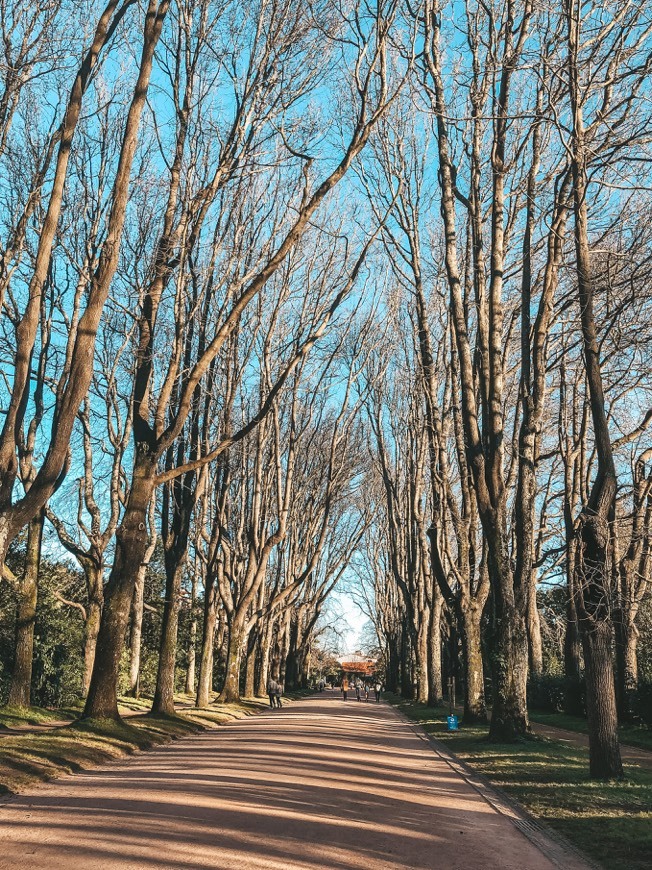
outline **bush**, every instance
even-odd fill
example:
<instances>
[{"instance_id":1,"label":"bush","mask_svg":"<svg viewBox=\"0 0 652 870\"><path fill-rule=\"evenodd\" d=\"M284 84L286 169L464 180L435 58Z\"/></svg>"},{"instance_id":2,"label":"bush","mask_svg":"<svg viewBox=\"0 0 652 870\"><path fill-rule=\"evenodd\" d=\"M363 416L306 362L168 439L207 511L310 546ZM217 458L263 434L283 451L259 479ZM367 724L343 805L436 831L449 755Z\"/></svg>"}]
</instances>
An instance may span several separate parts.
<instances>
[{"instance_id":1,"label":"bush","mask_svg":"<svg viewBox=\"0 0 652 870\"><path fill-rule=\"evenodd\" d=\"M562 713L565 709L565 696L567 685L565 677L561 675L543 674L537 677L530 678L528 685L528 707L543 712ZM581 706L584 710L584 688L582 684L578 689L581 696Z\"/></svg>"},{"instance_id":2,"label":"bush","mask_svg":"<svg viewBox=\"0 0 652 870\"><path fill-rule=\"evenodd\" d=\"M642 723L652 727L652 681L648 680L640 680L637 690L633 694L633 707L635 719Z\"/></svg>"}]
</instances>

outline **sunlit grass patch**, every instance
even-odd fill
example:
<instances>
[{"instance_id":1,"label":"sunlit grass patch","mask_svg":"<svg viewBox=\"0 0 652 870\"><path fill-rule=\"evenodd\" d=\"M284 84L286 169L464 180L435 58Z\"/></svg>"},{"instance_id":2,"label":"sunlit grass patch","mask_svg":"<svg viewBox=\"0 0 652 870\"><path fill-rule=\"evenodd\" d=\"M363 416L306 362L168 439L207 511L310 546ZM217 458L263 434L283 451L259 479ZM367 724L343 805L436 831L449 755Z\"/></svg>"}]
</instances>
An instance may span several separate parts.
<instances>
[{"instance_id":1,"label":"sunlit grass patch","mask_svg":"<svg viewBox=\"0 0 652 870\"><path fill-rule=\"evenodd\" d=\"M38 707L13 707L5 706L0 709L0 728L17 728L35 725L39 726L73 719L74 715L65 710L50 710Z\"/></svg>"}]
</instances>

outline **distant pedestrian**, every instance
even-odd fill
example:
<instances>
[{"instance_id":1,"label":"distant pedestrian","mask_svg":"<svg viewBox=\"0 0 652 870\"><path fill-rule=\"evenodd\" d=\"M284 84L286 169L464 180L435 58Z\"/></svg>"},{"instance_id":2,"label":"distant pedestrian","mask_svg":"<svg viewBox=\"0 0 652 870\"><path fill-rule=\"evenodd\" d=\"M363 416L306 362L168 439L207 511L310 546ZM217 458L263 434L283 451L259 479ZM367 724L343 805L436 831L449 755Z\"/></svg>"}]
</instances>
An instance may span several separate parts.
<instances>
[{"instance_id":1,"label":"distant pedestrian","mask_svg":"<svg viewBox=\"0 0 652 870\"><path fill-rule=\"evenodd\" d=\"M277 685L276 681L270 676L267 683L267 691L269 698L270 706L273 710L276 706L275 699L276 699Z\"/></svg>"},{"instance_id":2,"label":"distant pedestrian","mask_svg":"<svg viewBox=\"0 0 652 870\"><path fill-rule=\"evenodd\" d=\"M364 686L364 698L365 702L368 702L369 696L369 687L367 683L365 683Z\"/></svg>"},{"instance_id":3,"label":"distant pedestrian","mask_svg":"<svg viewBox=\"0 0 652 870\"><path fill-rule=\"evenodd\" d=\"M347 699L348 692L349 686L349 682L348 680L345 676L342 681L342 685L341 690L342 690L343 700L346 701Z\"/></svg>"},{"instance_id":4,"label":"distant pedestrian","mask_svg":"<svg viewBox=\"0 0 652 870\"><path fill-rule=\"evenodd\" d=\"M356 680L355 685L356 700L359 702L360 701L361 685L359 680Z\"/></svg>"},{"instance_id":5,"label":"distant pedestrian","mask_svg":"<svg viewBox=\"0 0 652 870\"><path fill-rule=\"evenodd\" d=\"M375 698L376 702L379 702L380 700L382 689L382 685L379 680L375 685Z\"/></svg>"},{"instance_id":6,"label":"distant pedestrian","mask_svg":"<svg viewBox=\"0 0 652 870\"><path fill-rule=\"evenodd\" d=\"M284 689L283 683L277 680L276 685L276 691L275 696L277 709L282 708L282 704L281 699Z\"/></svg>"}]
</instances>

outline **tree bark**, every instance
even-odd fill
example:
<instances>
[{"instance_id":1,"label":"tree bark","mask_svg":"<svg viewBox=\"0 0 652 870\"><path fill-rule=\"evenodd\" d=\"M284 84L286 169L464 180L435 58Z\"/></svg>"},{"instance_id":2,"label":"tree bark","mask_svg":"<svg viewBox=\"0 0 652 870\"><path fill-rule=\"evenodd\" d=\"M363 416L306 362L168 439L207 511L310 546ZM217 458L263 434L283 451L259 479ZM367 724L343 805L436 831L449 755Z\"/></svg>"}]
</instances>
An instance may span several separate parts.
<instances>
[{"instance_id":1,"label":"tree bark","mask_svg":"<svg viewBox=\"0 0 652 870\"><path fill-rule=\"evenodd\" d=\"M24 571L20 583L15 636L15 657L7 705L15 707L29 707L31 698L31 683L33 662L34 634L38 593L38 578L40 562L44 521L44 512L40 511L34 519L29 523Z\"/></svg>"},{"instance_id":2,"label":"tree bark","mask_svg":"<svg viewBox=\"0 0 652 870\"><path fill-rule=\"evenodd\" d=\"M269 675L271 652L272 637L274 622L273 617L267 620L263 631L263 635L261 641L261 663L258 678L256 695L263 698L266 694L267 679Z\"/></svg>"},{"instance_id":3,"label":"tree bark","mask_svg":"<svg viewBox=\"0 0 652 870\"><path fill-rule=\"evenodd\" d=\"M593 305L593 283L588 229L587 190L587 158L578 66L581 8L580 0L567 0L568 52L568 67L573 126L571 159L578 289L584 358L598 464L597 472L588 500L578 519L576 534L575 596L584 653L591 777L605 779L622 777L611 644L612 630L610 611L613 583L611 554L617 485L616 472L606 413L599 350Z\"/></svg>"},{"instance_id":4,"label":"tree bark","mask_svg":"<svg viewBox=\"0 0 652 870\"><path fill-rule=\"evenodd\" d=\"M215 633L217 618L217 585L216 580L211 571L207 569L204 602L202 642L196 702L196 706L201 709L208 708L213 685L213 668Z\"/></svg>"},{"instance_id":5,"label":"tree bark","mask_svg":"<svg viewBox=\"0 0 652 870\"><path fill-rule=\"evenodd\" d=\"M617 677L616 692L619 719L624 722L631 721L634 711L634 699L638 684L638 662L637 649L639 633L634 620L629 613L625 612L621 609L615 612L615 622L616 676Z\"/></svg>"},{"instance_id":6,"label":"tree bark","mask_svg":"<svg viewBox=\"0 0 652 870\"><path fill-rule=\"evenodd\" d=\"M476 606L470 606L464 614L462 621L462 641L464 653L465 675L464 698L464 712L463 716L465 724L480 723L486 723L487 719L484 684L484 669L481 639L481 624L483 608Z\"/></svg>"},{"instance_id":7,"label":"tree bark","mask_svg":"<svg viewBox=\"0 0 652 870\"><path fill-rule=\"evenodd\" d=\"M412 654L412 646L410 642L410 637L411 631L407 624L408 618L404 616L401 638L400 673L400 689L402 697L409 699L413 699L415 692L415 687L413 679L413 671L411 666Z\"/></svg>"},{"instance_id":8,"label":"tree bark","mask_svg":"<svg viewBox=\"0 0 652 870\"><path fill-rule=\"evenodd\" d=\"M581 644L576 610L571 586L567 603L566 620L566 629L564 639L564 712L569 715L584 716L582 701L582 691Z\"/></svg>"},{"instance_id":9,"label":"tree bark","mask_svg":"<svg viewBox=\"0 0 652 870\"><path fill-rule=\"evenodd\" d=\"M185 694L194 696L196 687L196 652L197 630L197 620L196 605L198 576L195 570L192 583L191 610L191 617L189 633L187 656L187 666L185 686Z\"/></svg>"},{"instance_id":10,"label":"tree bark","mask_svg":"<svg viewBox=\"0 0 652 870\"><path fill-rule=\"evenodd\" d=\"M430 610L430 619L428 627L428 695L427 702L428 706L433 707L439 704L443 698L442 683L441 633L440 627L443 605L443 599L441 595L436 595Z\"/></svg>"},{"instance_id":11,"label":"tree bark","mask_svg":"<svg viewBox=\"0 0 652 870\"><path fill-rule=\"evenodd\" d=\"M256 628L253 628L249 634L246 650L246 659L244 697L251 698L255 696L255 686L256 656L258 645L257 639L258 635Z\"/></svg>"},{"instance_id":12,"label":"tree bark","mask_svg":"<svg viewBox=\"0 0 652 870\"><path fill-rule=\"evenodd\" d=\"M428 704L429 690L429 637L431 621L431 617L429 612L420 614L420 619L415 652L417 665L416 670L416 701L423 704Z\"/></svg>"},{"instance_id":13,"label":"tree bark","mask_svg":"<svg viewBox=\"0 0 652 870\"><path fill-rule=\"evenodd\" d=\"M533 572L530 586L527 616L527 629L529 645L529 669L532 676L539 677L543 672L543 652L540 619L536 595L536 578Z\"/></svg>"},{"instance_id":14,"label":"tree bark","mask_svg":"<svg viewBox=\"0 0 652 870\"><path fill-rule=\"evenodd\" d=\"M141 566L144 561L148 543L147 514L155 483L156 463L141 444L136 456L132 484L122 523L116 533L116 545L114 561L108 583L105 589L105 600L97 643L95 662L83 718L105 718L119 720L117 701L117 692L120 662L134 591Z\"/></svg>"},{"instance_id":15,"label":"tree bark","mask_svg":"<svg viewBox=\"0 0 652 870\"><path fill-rule=\"evenodd\" d=\"M618 735L618 724L615 693L612 653L612 636L611 627L603 621L582 632L582 641L586 665L585 669L587 712L589 727L590 772L591 778L600 779L621 778L623 774Z\"/></svg>"},{"instance_id":16,"label":"tree bark","mask_svg":"<svg viewBox=\"0 0 652 870\"><path fill-rule=\"evenodd\" d=\"M477 310L478 320L483 320L487 338L488 370L476 368L469 334L468 309L463 291L457 250L456 171L452 161L445 90L441 67L440 18L435 4L428 4L425 16L425 37L424 58L432 83L431 98L436 121L439 168L440 205L445 237L444 257L449 293L451 317L458 361L466 459L473 478L476 502L487 546L489 574L494 603L496 645L492 657L493 685L494 692L490 738L499 741L512 740L529 732L526 699L527 661L528 650L525 620L526 592L516 584L510 560L505 487L503 468L504 451L503 290L505 233L505 148L511 75L515 68L514 37L524 38L532 10L527 6L518 28L504 27L504 58L498 73L500 80L495 111L493 146L491 156L492 179L490 284L488 298L478 302ZM478 381L486 403L482 403L482 432L478 403Z\"/></svg>"},{"instance_id":17,"label":"tree bark","mask_svg":"<svg viewBox=\"0 0 652 870\"><path fill-rule=\"evenodd\" d=\"M179 613L182 582L185 565L185 559L176 560L172 570L166 573L166 595L163 614L156 687L152 707L152 713L170 716L174 716L176 712L174 702L175 679Z\"/></svg>"},{"instance_id":18,"label":"tree bark","mask_svg":"<svg viewBox=\"0 0 652 870\"><path fill-rule=\"evenodd\" d=\"M225 676L224 684L219 697L220 703L232 703L240 700L240 675L243 646L246 641L244 622L244 617L236 611L229 622L229 636L226 655Z\"/></svg>"},{"instance_id":19,"label":"tree bark","mask_svg":"<svg viewBox=\"0 0 652 870\"><path fill-rule=\"evenodd\" d=\"M130 649L129 694L136 699L140 694L140 672L142 629L144 610L144 598L147 564L143 563L140 567L136 579L132 601L131 608Z\"/></svg>"},{"instance_id":20,"label":"tree bark","mask_svg":"<svg viewBox=\"0 0 652 870\"><path fill-rule=\"evenodd\" d=\"M103 576L102 567L93 565L85 569L88 592L88 607L86 620L84 628L84 669L82 683L82 698L86 698L88 694L95 657L103 604Z\"/></svg>"},{"instance_id":21,"label":"tree bark","mask_svg":"<svg viewBox=\"0 0 652 870\"><path fill-rule=\"evenodd\" d=\"M490 739L500 742L509 742L524 736L529 730L526 699L527 695L528 650L526 625L522 612L506 600L496 589L497 583L494 587L494 648L491 653L493 685L493 703L490 727Z\"/></svg>"}]
</instances>

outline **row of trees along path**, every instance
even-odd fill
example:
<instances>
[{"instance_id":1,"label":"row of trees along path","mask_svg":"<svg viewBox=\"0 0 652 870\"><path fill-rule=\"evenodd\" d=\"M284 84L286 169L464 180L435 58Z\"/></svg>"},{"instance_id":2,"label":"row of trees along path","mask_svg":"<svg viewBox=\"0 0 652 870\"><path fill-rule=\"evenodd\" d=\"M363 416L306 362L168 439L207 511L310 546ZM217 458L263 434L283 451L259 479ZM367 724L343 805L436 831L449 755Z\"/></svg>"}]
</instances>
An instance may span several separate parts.
<instances>
[{"instance_id":1,"label":"row of trees along path","mask_svg":"<svg viewBox=\"0 0 652 870\"><path fill-rule=\"evenodd\" d=\"M301 686L320 662L317 641L334 631L328 597L343 580L369 616L389 687L434 705L452 675L462 687L466 721L487 720L486 685L491 685L490 739L507 742L529 734L527 690L563 668L566 709L577 712L584 685L593 777L621 776L617 724L640 715L638 637L645 630L652 565L650 228L647 90L652 32L644 3L566 0L554 11L530 0L481 5L430 0L295 4L285 0L163 0L90 2L84 30L72 29L69 0L17 0L1 22L6 72L0 93L2 355L0 458L0 553L3 636L15 636L2 657L10 675L1 686L9 705L28 706L32 698L62 698L63 667L51 650L70 648L85 717L118 718L118 691L152 692L154 713L173 714L175 689L194 694L199 707L264 691L269 673Z\"/></svg>"}]
</instances>

